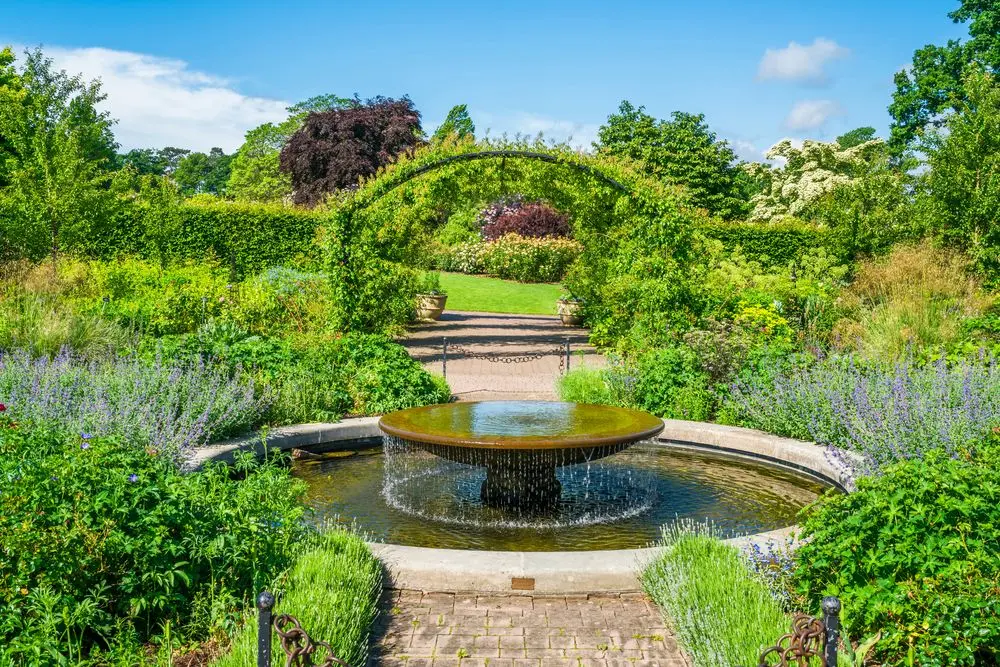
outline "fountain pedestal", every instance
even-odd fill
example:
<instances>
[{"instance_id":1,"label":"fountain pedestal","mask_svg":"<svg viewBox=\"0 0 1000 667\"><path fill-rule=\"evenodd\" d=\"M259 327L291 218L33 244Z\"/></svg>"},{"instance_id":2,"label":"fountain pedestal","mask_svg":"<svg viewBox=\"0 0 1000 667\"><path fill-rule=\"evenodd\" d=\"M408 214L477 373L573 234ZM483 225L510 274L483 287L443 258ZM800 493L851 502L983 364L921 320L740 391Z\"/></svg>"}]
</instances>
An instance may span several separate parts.
<instances>
[{"instance_id":1,"label":"fountain pedestal","mask_svg":"<svg viewBox=\"0 0 1000 667\"><path fill-rule=\"evenodd\" d=\"M520 470L507 467L487 467L487 473L480 490L480 498L485 505L499 509L523 510L528 509L546 509L555 506L559 501L561 493L561 484L556 477L556 466L553 464L543 465L526 466Z\"/></svg>"}]
</instances>

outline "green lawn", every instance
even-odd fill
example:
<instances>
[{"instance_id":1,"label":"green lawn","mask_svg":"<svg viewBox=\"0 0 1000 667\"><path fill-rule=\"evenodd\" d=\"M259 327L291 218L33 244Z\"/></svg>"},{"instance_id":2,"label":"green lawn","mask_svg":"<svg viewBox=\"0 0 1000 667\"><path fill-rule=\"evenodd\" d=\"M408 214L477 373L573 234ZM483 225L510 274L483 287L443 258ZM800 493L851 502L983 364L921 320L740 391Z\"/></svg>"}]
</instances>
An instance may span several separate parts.
<instances>
[{"instance_id":1,"label":"green lawn","mask_svg":"<svg viewBox=\"0 0 1000 667\"><path fill-rule=\"evenodd\" d=\"M556 301L563 292L558 284L531 283L522 283L493 278L455 273L440 273L441 288L448 294L447 310L526 314L556 314Z\"/></svg>"}]
</instances>

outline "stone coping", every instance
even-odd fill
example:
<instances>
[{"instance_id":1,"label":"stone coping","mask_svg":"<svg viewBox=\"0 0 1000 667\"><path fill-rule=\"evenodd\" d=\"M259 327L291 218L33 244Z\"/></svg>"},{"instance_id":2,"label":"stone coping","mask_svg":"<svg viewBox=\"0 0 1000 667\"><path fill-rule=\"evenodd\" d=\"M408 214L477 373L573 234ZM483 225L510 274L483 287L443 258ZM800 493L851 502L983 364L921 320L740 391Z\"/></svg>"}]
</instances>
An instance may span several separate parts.
<instances>
[{"instance_id":1,"label":"stone coping","mask_svg":"<svg viewBox=\"0 0 1000 667\"><path fill-rule=\"evenodd\" d=\"M637 573L660 552L658 548L599 551L547 552L480 551L427 548L372 542L373 552L383 561L394 588L445 591L472 591L512 593L579 593L641 590ZM796 470L844 490L853 488L850 478L827 454L826 449L813 443L776 436L752 429L678 420L664 420L664 429L657 439L666 446L681 447L752 459ZM336 450L370 443L381 436L377 417L351 418L338 423L314 423L269 429L266 434L224 441L199 449L186 465L191 470L209 461L231 462L238 451L264 452L265 448L285 450L295 448ZM727 540L736 546L782 544L792 537L796 526Z\"/></svg>"}]
</instances>

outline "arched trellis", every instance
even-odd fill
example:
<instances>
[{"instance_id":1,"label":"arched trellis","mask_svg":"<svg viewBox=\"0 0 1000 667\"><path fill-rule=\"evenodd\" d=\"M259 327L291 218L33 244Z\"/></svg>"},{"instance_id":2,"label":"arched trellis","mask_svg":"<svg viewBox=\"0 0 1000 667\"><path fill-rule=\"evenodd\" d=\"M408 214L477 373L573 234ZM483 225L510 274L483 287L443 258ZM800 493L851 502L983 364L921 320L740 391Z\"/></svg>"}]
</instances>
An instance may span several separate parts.
<instances>
[{"instance_id":1,"label":"arched trellis","mask_svg":"<svg viewBox=\"0 0 1000 667\"><path fill-rule=\"evenodd\" d=\"M628 194L632 191L620 182L608 176L595 167L564 158L558 155L522 150L491 150L466 153L449 156L420 166L383 185L374 195L362 203L358 208L363 208L371 205L397 188L419 176L455 163L500 158L528 159L566 166L591 176L624 194Z\"/></svg>"},{"instance_id":2,"label":"arched trellis","mask_svg":"<svg viewBox=\"0 0 1000 667\"><path fill-rule=\"evenodd\" d=\"M390 210L369 214L368 209L404 185L421 176L456 165L486 160L504 165L508 159L552 165L570 179L569 197L605 209L614 220L585 215L580 221L590 238L605 239L607 244L589 244L598 250L582 255L589 268L578 275L571 288L598 309L606 300L601 293L607 283L620 293L608 298L628 310L615 321L634 322L636 313L647 313L645 320L658 319L663 312L684 313L684 272L678 268L691 259L690 209L685 209L681 192L645 174L633 163L609 156L588 156L530 147L485 150L469 145L430 147L428 153L402 159L343 197L334 207L322 237L332 289L333 305L331 324L338 330L378 331L404 323L411 312L417 274L406 261L419 237L411 235ZM635 273L628 280L609 283L604 278ZM543 180L534 187L551 187ZM384 218L381 223L373 224L376 218Z\"/></svg>"}]
</instances>

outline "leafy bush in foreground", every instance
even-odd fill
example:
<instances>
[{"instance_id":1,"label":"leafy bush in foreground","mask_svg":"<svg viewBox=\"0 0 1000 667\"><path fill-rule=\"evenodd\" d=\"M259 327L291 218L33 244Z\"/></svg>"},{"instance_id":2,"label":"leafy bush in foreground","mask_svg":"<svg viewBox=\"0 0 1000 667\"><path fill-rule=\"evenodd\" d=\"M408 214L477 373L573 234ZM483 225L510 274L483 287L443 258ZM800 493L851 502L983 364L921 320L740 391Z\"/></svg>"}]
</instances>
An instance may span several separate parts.
<instances>
[{"instance_id":1,"label":"leafy bush in foreground","mask_svg":"<svg viewBox=\"0 0 1000 667\"><path fill-rule=\"evenodd\" d=\"M291 478L288 470L269 463L257 464L250 456L237 460L238 479L225 464L209 465L202 471L182 474L170 458L152 448L144 450L120 441L11 420L0 413L0 610L0 664L47 665L78 661L104 653L132 665L142 660L121 657L164 632L166 623L196 639L224 629L228 618L287 567L307 533L303 523L302 485Z\"/></svg>"},{"instance_id":2,"label":"leafy bush in foreground","mask_svg":"<svg viewBox=\"0 0 1000 667\"><path fill-rule=\"evenodd\" d=\"M941 451L885 468L880 476L859 479L856 492L848 494L829 493L805 514L801 545L796 553L798 589L814 602L828 593L842 597L843 619L852 639L856 640L882 632L874 651L882 664L953 665L996 665L1000 654L1000 459L988 450L953 459Z\"/></svg>"},{"instance_id":3,"label":"leafy bush in foreground","mask_svg":"<svg viewBox=\"0 0 1000 667\"><path fill-rule=\"evenodd\" d=\"M644 589L663 611L675 629L681 644L697 667L727 667L756 664L761 651L788 631L789 621L766 585L750 571L737 549L720 541L705 530L674 527L664 529L663 553L644 570L641 577Z\"/></svg>"}]
</instances>

